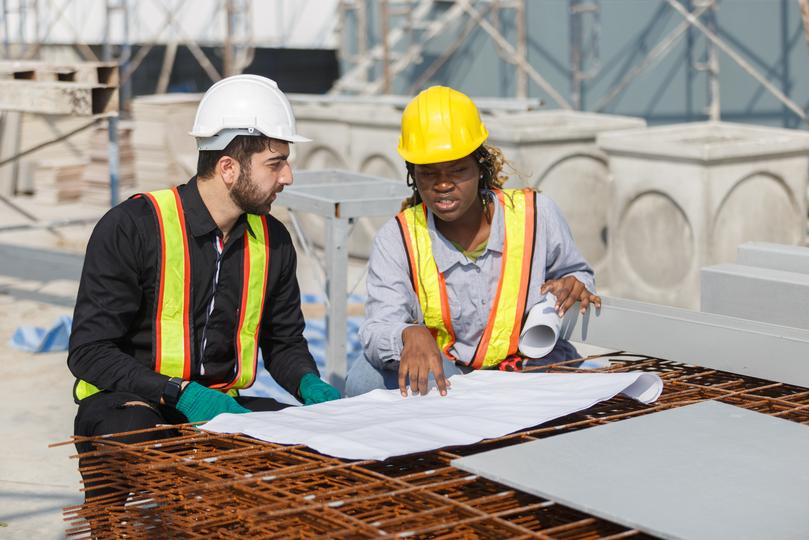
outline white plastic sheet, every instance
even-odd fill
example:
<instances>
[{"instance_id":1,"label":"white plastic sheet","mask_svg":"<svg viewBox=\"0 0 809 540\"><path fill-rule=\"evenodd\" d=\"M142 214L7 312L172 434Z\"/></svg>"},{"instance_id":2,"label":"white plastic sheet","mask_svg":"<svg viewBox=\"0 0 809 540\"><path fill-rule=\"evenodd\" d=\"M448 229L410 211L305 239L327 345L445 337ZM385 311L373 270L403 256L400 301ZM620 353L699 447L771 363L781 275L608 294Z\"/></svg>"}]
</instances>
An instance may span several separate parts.
<instances>
[{"instance_id":1,"label":"white plastic sheet","mask_svg":"<svg viewBox=\"0 0 809 540\"><path fill-rule=\"evenodd\" d=\"M322 453L340 458L382 460L393 456L432 450L447 446L472 444L486 438L498 437L579 411L621 393L645 403L655 402L662 390L662 382L658 376L650 373L586 374L513 373L494 371L476 371L469 374L450 377L452 387L444 398L434 390L426 396L402 397L398 390L376 390L360 396L303 407L293 407L275 412L259 412L237 415L224 413L201 427L206 430L223 433L243 433L265 441L286 444L303 444Z\"/></svg>"}]
</instances>

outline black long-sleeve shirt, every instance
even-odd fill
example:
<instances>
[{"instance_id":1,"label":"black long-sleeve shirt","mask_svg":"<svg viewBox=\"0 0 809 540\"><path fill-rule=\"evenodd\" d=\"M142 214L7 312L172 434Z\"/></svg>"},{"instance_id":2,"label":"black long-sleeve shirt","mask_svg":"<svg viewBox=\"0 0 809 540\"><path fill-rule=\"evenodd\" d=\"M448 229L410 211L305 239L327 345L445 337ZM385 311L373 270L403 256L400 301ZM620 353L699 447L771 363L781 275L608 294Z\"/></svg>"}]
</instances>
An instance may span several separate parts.
<instances>
[{"instance_id":1,"label":"black long-sleeve shirt","mask_svg":"<svg viewBox=\"0 0 809 540\"><path fill-rule=\"evenodd\" d=\"M158 403L168 377L154 371L153 340L156 277L158 272L160 236L156 218L150 202L141 197L128 200L113 208L97 223L88 245L75 309L67 363L73 375L103 389L131 392L149 402ZM245 215L239 218L222 250L218 282L214 290L217 254L214 243L221 233L202 201L195 177L178 189L184 207L190 255L191 281L190 315L191 319L191 379L206 385L231 381L236 363L235 339L242 291L244 232L250 232ZM296 254L287 230L276 218L269 216L270 253L267 286L259 342L266 367L277 382L296 397L300 380L306 373L318 373L303 335L304 321L300 306L300 292L296 277ZM201 355L203 334L207 345ZM207 315L213 296L214 310Z\"/></svg>"}]
</instances>

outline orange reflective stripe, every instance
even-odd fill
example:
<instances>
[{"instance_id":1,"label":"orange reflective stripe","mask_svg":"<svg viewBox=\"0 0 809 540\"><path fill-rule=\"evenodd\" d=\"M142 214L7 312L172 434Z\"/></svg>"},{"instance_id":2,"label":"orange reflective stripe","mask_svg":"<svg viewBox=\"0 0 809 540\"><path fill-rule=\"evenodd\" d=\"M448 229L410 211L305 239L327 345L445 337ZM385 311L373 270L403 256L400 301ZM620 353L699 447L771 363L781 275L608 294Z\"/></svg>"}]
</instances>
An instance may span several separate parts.
<instances>
[{"instance_id":1,"label":"orange reflective stripe","mask_svg":"<svg viewBox=\"0 0 809 540\"><path fill-rule=\"evenodd\" d=\"M535 226L534 213L534 195L532 190L496 190L495 193L504 211L505 229L500 278L495 299L491 309L487 326L475 352L472 367L476 369L495 367L506 358L515 355L518 351L518 338L523 318L533 252L533 240Z\"/></svg>"},{"instance_id":2,"label":"orange reflective stripe","mask_svg":"<svg viewBox=\"0 0 809 540\"><path fill-rule=\"evenodd\" d=\"M418 275L418 271L415 260L415 255L413 249L410 232L407 220L402 212L396 218L405 247L405 252L407 256L411 279L411 283L413 287L414 292L419 290Z\"/></svg>"},{"instance_id":3,"label":"orange reflective stripe","mask_svg":"<svg viewBox=\"0 0 809 540\"><path fill-rule=\"evenodd\" d=\"M506 273L508 260L509 250L508 234L504 234L501 262L500 280L499 280L494 302L490 306L490 313L487 325L476 349L474 357L471 365L473 369L479 369L484 366L492 334L495 324L497 310L500 308L500 300ZM498 190L496 193L505 211L505 205L502 196L502 191ZM507 217L505 220L507 233L509 225Z\"/></svg>"},{"instance_id":4,"label":"orange reflective stripe","mask_svg":"<svg viewBox=\"0 0 809 540\"><path fill-rule=\"evenodd\" d=\"M247 218L252 234L245 230L244 241L243 276L242 298L236 337L237 371L233 380L228 383L210 386L219 389L246 388L252 385L255 379L257 367L258 341L265 297L270 255L270 240L266 216L248 214Z\"/></svg>"},{"instance_id":5,"label":"orange reflective stripe","mask_svg":"<svg viewBox=\"0 0 809 540\"><path fill-rule=\"evenodd\" d=\"M442 351L446 357L454 361L458 359L450 353L450 348L455 344L456 340L452 323L445 278L443 272L438 272L438 280L441 303L441 314L446 334L448 334L448 339L445 340Z\"/></svg>"},{"instance_id":6,"label":"orange reflective stripe","mask_svg":"<svg viewBox=\"0 0 809 540\"><path fill-rule=\"evenodd\" d=\"M432 254L431 241L427 224L426 208L421 204L402 211L397 218L400 224L406 251L411 265L411 275L415 293L421 307L425 325L432 333L440 350L453 360L457 359L448 351L455 344L455 337L451 322L451 315L446 297L446 287L443 274L439 272Z\"/></svg>"},{"instance_id":7,"label":"orange reflective stripe","mask_svg":"<svg viewBox=\"0 0 809 540\"><path fill-rule=\"evenodd\" d=\"M524 189L524 195L526 199L525 212L525 226L523 250L521 280L517 305L518 310L516 318L521 324L515 324L513 328L509 345L509 356L517 354L519 345L519 338L527 304L528 290L530 282L536 236L536 191L529 189Z\"/></svg>"},{"instance_id":8,"label":"orange reflective stripe","mask_svg":"<svg viewBox=\"0 0 809 540\"><path fill-rule=\"evenodd\" d=\"M159 277L159 289L154 323L155 341L155 371L173 377L181 377L186 380L190 379L191 369L190 319L190 260L185 219L181 200L177 188L162 190L145 194L152 203L157 217L161 239L161 263Z\"/></svg>"}]
</instances>

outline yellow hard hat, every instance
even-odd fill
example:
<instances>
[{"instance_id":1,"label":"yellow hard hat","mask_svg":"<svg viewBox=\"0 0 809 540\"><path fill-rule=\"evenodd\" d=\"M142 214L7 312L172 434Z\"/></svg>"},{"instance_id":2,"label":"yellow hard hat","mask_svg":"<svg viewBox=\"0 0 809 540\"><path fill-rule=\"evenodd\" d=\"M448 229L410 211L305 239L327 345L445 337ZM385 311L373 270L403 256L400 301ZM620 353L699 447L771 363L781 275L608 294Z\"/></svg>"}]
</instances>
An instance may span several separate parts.
<instances>
[{"instance_id":1,"label":"yellow hard hat","mask_svg":"<svg viewBox=\"0 0 809 540\"><path fill-rule=\"evenodd\" d=\"M471 99L464 94L449 87L433 86L419 93L406 107L402 116L401 134L398 146L398 152L406 161L416 164L438 163L462 158L474 152L488 137L488 132L480 118L479 111Z\"/></svg>"}]
</instances>

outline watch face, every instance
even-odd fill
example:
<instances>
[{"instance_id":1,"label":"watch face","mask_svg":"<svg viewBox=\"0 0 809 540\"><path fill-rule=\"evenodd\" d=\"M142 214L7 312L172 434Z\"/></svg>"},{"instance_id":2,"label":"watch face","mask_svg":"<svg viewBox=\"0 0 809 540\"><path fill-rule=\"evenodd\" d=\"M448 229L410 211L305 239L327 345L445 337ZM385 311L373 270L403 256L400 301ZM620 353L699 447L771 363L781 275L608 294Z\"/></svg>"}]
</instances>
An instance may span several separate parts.
<instances>
[{"instance_id":1,"label":"watch face","mask_svg":"<svg viewBox=\"0 0 809 540\"><path fill-rule=\"evenodd\" d=\"M171 406L175 406L179 398L181 391L181 387L182 379L172 378L167 381L167 382L164 388L163 397L163 401L167 404Z\"/></svg>"}]
</instances>

